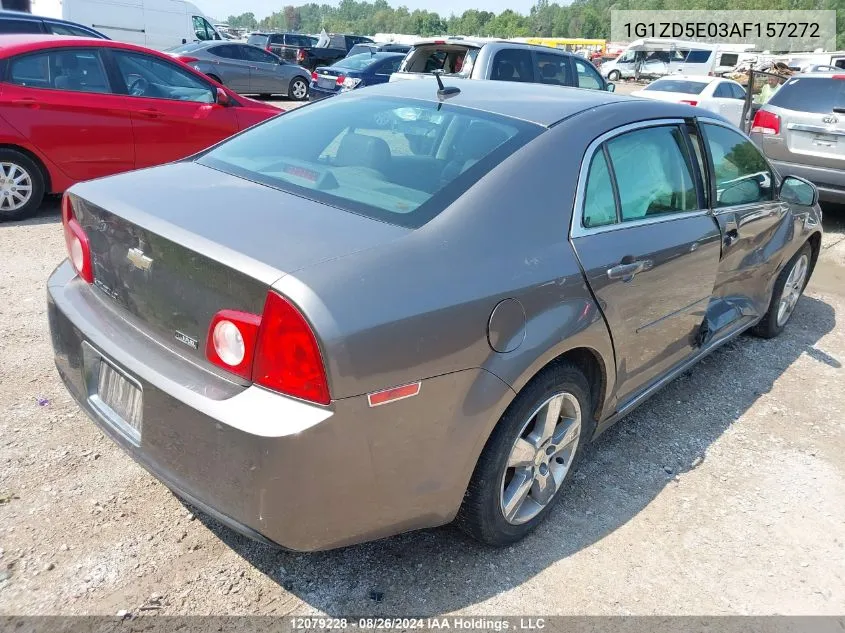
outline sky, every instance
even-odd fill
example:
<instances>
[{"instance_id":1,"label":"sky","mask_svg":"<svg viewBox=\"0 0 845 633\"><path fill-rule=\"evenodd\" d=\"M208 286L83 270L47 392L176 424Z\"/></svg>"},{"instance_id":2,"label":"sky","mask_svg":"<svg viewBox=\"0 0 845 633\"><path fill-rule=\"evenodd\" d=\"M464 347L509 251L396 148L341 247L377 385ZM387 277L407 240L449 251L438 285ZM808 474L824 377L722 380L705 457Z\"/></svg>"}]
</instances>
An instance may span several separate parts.
<instances>
[{"instance_id":1,"label":"sky","mask_svg":"<svg viewBox=\"0 0 845 633\"><path fill-rule=\"evenodd\" d=\"M509 8L526 15L535 0L388 0L391 6L407 6L410 10L419 9L425 9L436 12L445 17L452 13L459 15L468 9L482 9L498 13ZM292 4L297 5L306 3L287 0L242 0L237 3L233 3L229 0L192 0L208 16L217 19L224 19L233 14L239 14L252 11L259 20L280 9L286 4ZM316 0L321 4L325 0ZM337 3L329 0L332 5Z\"/></svg>"}]
</instances>

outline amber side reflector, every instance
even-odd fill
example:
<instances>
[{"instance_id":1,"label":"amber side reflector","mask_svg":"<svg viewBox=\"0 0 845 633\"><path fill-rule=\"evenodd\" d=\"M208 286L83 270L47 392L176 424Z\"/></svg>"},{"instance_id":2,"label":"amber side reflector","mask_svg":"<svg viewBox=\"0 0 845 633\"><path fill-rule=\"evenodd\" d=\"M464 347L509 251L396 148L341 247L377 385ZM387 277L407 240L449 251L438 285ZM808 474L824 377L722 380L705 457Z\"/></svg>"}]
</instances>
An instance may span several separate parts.
<instances>
[{"instance_id":1,"label":"amber side reflector","mask_svg":"<svg viewBox=\"0 0 845 633\"><path fill-rule=\"evenodd\" d=\"M381 391L368 394L368 400L370 408L418 395L421 387L421 382L414 383Z\"/></svg>"}]
</instances>

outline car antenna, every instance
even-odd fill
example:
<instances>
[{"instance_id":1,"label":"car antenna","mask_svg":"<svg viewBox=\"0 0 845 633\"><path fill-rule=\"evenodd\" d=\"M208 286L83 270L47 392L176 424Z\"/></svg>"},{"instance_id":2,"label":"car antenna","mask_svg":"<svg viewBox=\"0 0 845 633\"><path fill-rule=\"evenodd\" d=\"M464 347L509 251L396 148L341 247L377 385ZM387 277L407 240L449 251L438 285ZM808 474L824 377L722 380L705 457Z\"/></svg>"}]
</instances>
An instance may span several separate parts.
<instances>
[{"instance_id":1,"label":"car antenna","mask_svg":"<svg viewBox=\"0 0 845 633\"><path fill-rule=\"evenodd\" d=\"M438 98L448 98L456 95L461 92L459 88L455 86L444 86L441 76L444 72L441 68L437 70L433 71L439 87L437 92Z\"/></svg>"}]
</instances>

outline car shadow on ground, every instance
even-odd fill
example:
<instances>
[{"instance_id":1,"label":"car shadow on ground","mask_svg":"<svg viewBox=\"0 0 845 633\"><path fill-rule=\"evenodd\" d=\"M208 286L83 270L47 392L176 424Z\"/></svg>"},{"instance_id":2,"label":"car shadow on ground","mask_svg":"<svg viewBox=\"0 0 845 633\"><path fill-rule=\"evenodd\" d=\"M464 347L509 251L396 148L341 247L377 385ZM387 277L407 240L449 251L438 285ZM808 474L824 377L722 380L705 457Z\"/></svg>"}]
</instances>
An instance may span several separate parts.
<instances>
[{"instance_id":1,"label":"car shadow on ground","mask_svg":"<svg viewBox=\"0 0 845 633\"><path fill-rule=\"evenodd\" d=\"M13 228L18 226L52 224L61 224L61 216L60 212L61 206L61 196L51 196L47 197L33 216L23 220L0 222L0 229L7 228Z\"/></svg>"},{"instance_id":2,"label":"car shadow on ground","mask_svg":"<svg viewBox=\"0 0 845 633\"><path fill-rule=\"evenodd\" d=\"M790 365L805 353L816 361L839 366L841 361L815 349L815 344L836 326L835 309L821 300L803 296L784 335L771 341L743 335L709 356L593 443L562 499L538 530L518 544L500 550L481 546L450 526L422 531L334 551L306 554L281 551L248 540L200 513L198 517L225 543L255 567L309 605L333 616L396 614L435 615L464 608L514 588L556 562L593 545L632 519L665 489L705 459L708 448L769 390Z\"/></svg>"}]
</instances>

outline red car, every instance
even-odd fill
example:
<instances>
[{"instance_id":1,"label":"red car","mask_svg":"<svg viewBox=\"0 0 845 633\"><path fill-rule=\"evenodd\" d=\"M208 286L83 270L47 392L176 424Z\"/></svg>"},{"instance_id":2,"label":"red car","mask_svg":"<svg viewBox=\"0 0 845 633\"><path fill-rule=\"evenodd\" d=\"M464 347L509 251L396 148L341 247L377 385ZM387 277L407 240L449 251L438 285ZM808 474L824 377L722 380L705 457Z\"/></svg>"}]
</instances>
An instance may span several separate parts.
<instances>
[{"instance_id":1,"label":"red car","mask_svg":"<svg viewBox=\"0 0 845 633\"><path fill-rule=\"evenodd\" d=\"M282 112L275 106L244 98L167 55L133 45L104 40L48 35L5 35L0 38L0 220L19 219L35 212L45 193L60 193L76 182L177 160L195 153L243 129Z\"/></svg>"}]
</instances>

